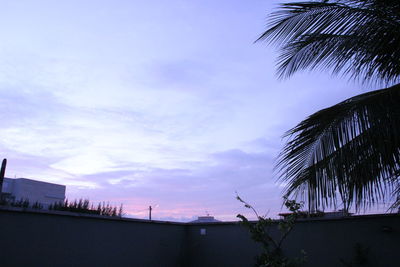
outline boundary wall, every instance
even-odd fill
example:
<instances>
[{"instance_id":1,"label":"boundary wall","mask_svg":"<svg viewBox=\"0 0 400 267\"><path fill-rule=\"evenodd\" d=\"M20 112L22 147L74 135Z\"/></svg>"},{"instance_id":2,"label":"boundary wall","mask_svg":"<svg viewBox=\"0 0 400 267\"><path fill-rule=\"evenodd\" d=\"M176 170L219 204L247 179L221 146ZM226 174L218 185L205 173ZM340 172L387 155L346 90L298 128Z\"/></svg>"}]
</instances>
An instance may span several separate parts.
<instances>
[{"instance_id":1,"label":"boundary wall","mask_svg":"<svg viewBox=\"0 0 400 267\"><path fill-rule=\"evenodd\" d=\"M12 210L0 210L0 266L101 266L141 266L145 267L160 266L182 266L181 259L183 259L185 229L183 224L150 222L143 220L135 220L83 215L71 215L65 212L31 212Z\"/></svg>"},{"instance_id":2,"label":"boundary wall","mask_svg":"<svg viewBox=\"0 0 400 267\"><path fill-rule=\"evenodd\" d=\"M253 266L255 257L260 251L260 247L252 241L247 230L236 222L190 224L107 217L59 212L32 211L13 208L0 208L0 266L118 266L159 267L218 267ZM340 260L350 263L356 259L356 245L360 244L365 251L368 262L365 266L400 267L400 214L395 214L355 216L333 219L314 219L298 221L283 245L283 252L292 257L299 256L302 249L307 253L307 263L303 266L328 267L344 266ZM272 234L278 234L276 227L271 227Z\"/></svg>"}]
</instances>

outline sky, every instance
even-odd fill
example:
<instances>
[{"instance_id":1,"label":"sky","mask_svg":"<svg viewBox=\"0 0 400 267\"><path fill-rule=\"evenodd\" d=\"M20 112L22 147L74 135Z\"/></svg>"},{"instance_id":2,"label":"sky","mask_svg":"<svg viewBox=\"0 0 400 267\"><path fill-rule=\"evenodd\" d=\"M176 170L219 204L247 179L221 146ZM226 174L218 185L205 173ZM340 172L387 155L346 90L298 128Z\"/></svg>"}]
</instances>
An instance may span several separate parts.
<instances>
[{"instance_id":1,"label":"sky","mask_svg":"<svg viewBox=\"0 0 400 267\"><path fill-rule=\"evenodd\" d=\"M94 202L105 201L115 205L123 204L127 216L146 219L148 206L153 205L153 218L163 220L186 221L209 213L220 220L236 220L236 213L251 215L235 198L237 193L261 213L274 217L282 210L282 188L273 169L278 154L285 142L282 134L316 111L369 90L342 77L334 77L322 72L301 72L288 79L280 80L276 74L277 48L265 43L253 43L266 27L267 16L279 1L203 0L138 1L134 0L62 0L56 1L34 0L2 1L0 11L0 147L1 157L8 158L7 177L22 177L67 185L67 199L87 198Z\"/></svg>"}]
</instances>

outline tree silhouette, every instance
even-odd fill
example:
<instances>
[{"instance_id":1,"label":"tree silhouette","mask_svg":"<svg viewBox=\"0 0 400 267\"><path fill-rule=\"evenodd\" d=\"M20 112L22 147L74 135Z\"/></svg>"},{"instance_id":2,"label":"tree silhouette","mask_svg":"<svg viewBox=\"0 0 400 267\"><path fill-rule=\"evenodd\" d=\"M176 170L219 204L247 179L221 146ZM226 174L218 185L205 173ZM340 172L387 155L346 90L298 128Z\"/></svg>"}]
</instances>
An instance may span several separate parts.
<instances>
[{"instance_id":1,"label":"tree silhouette","mask_svg":"<svg viewBox=\"0 0 400 267\"><path fill-rule=\"evenodd\" d=\"M313 114L285 134L288 140L280 155L277 166L281 182L286 184L285 195L299 197L306 199L311 210L338 204L339 199L347 209L353 205L358 209L372 206L383 200L391 199L395 206L399 206L400 184L400 84L396 84L400 77L400 0L349 0L321 1L295 2L281 4L277 10L270 15L268 28L257 40L277 44L280 50L278 61L278 73L281 78L286 78L301 70L308 69L322 69L366 83L384 85L390 87L359 95Z\"/></svg>"}]
</instances>

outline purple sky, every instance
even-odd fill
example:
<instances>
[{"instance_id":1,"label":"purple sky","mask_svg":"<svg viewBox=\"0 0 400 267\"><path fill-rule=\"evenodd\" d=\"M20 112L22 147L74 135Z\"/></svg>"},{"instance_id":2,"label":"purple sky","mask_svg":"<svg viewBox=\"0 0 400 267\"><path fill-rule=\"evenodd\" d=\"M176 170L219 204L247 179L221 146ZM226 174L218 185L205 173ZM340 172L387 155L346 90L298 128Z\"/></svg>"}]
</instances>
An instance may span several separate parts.
<instances>
[{"instance_id":1,"label":"purple sky","mask_svg":"<svg viewBox=\"0 0 400 267\"><path fill-rule=\"evenodd\" d=\"M148 215L145 210L149 205L155 206L153 217L158 219L187 220L207 212L222 220L234 220L237 213L248 213L235 198L235 190L261 212L274 216L281 210L281 190L272 169L279 150L284 143L281 139L282 134L310 114L354 95L368 91L357 84L318 72L306 72L298 74L288 80L279 81L275 73L276 50L273 46L252 43L264 29L267 15L278 1L205 0L201 1L176 0L130 1L71 0L65 1L2 1L0 12L0 110L1 117L0 140L1 156L9 159L7 177L24 177L67 185L67 197L71 199L83 197L95 201L106 201L118 205L122 202L128 215L142 218Z\"/></svg>"}]
</instances>

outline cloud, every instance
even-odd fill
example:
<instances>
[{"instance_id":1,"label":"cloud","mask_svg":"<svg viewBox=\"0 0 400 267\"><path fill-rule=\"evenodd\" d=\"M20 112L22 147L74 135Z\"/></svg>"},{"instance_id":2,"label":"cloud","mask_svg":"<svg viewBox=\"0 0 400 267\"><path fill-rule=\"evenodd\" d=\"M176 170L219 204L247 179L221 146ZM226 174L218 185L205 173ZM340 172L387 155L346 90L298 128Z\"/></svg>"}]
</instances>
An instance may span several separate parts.
<instances>
[{"instance_id":1,"label":"cloud","mask_svg":"<svg viewBox=\"0 0 400 267\"><path fill-rule=\"evenodd\" d=\"M146 209L149 205L158 205L154 212L154 218L164 219L173 218L180 220L183 213L186 218L192 218L198 215L203 215L206 211L226 220L234 220L237 212L249 212L241 209L241 205L235 198L236 191L248 200L265 211L272 203L265 203L266 198L278 205L278 210L273 210L274 214L280 209L279 193L271 175L272 160L270 156L262 153L246 153L240 150L231 150L209 155L209 160L205 162L188 164L186 169L139 168L130 170L114 171L82 176L81 180L96 183L100 187L89 190L81 191L74 186L68 187L68 193L71 198L87 197L95 201L101 201L105 199L116 205L123 202L127 212L131 215L144 218L147 216ZM260 198L260 194L272 196L271 198L265 197ZM84 196L80 195L84 192Z\"/></svg>"},{"instance_id":2,"label":"cloud","mask_svg":"<svg viewBox=\"0 0 400 267\"><path fill-rule=\"evenodd\" d=\"M0 150L9 160L8 174L65 184L70 198L88 197L95 201L111 200L117 204L125 203L127 211L138 216L145 216L148 205L159 204L154 215L159 218L189 218L209 212L223 219L235 219L236 212L242 212L240 203L234 199L236 191L245 199L265 211L270 207L273 216L280 207L280 188L276 186L272 171L274 160L283 144L279 139L284 132L312 113L356 93L345 82L322 75L299 75L288 81L278 82L274 74L274 51L252 43L264 28L263 19L271 3L267 1L257 1L250 5L241 1L185 1L154 2L128 1L109 2L105 1L70 1L61 3L44 0L21 4L12 0L1 10L0 23L8 26L0 29L3 40L0 44Z\"/></svg>"}]
</instances>

